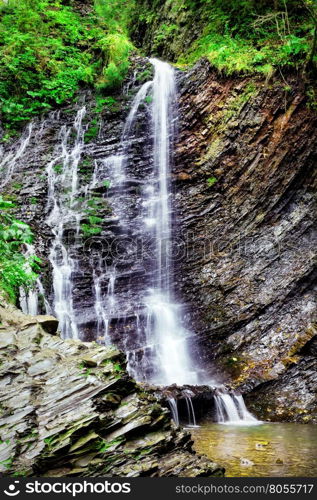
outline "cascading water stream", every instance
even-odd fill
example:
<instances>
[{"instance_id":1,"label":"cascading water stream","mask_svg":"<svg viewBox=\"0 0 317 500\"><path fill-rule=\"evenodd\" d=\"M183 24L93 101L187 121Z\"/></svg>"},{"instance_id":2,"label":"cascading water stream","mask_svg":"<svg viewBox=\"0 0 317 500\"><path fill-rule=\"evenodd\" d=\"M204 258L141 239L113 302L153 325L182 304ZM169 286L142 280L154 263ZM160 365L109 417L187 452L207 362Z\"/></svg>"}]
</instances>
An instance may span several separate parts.
<instances>
[{"instance_id":1,"label":"cascading water stream","mask_svg":"<svg viewBox=\"0 0 317 500\"><path fill-rule=\"evenodd\" d=\"M230 425L257 425L261 423L248 411L245 405L242 395L232 395L228 393L220 392L214 396L214 399L216 411L216 418L218 423Z\"/></svg>"},{"instance_id":2,"label":"cascading water stream","mask_svg":"<svg viewBox=\"0 0 317 500\"><path fill-rule=\"evenodd\" d=\"M194 408L191 396L187 395L185 395L185 399L187 408L188 418L188 425L194 427L196 427L196 420Z\"/></svg>"},{"instance_id":3,"label":"cascading water stream","mask_svg":"<svg viewBox=\"0 0 317 500\"><path fill-rule=\"evenodd\" d=\"M70 254L68 247L65 243L65 229L71 227L77 235L79 231L80 215L74 208L75 198L78 188L78 167L84 143L85 128L82 123L86 112L85 106L78 111L73 125L76 134L73 145L70 138L72 127L62 126L60 133L60 141L53 161L47 165L48 185L48 203L49 215L46 222L51 228L54 237L49 257L53 270L54 310L59 322L59 326L64 338L78 338L78 329L73 306L73 289L72 276L76 268L76 261Z\"/></svg>"},{"instance_id":4,"label":"cascading water stream","mask_svg":"<svg viewBox=\"0 0 317 500\"><path fill-rule=\"evenodd\" d=\"M35 284L33 288L26 290L21 287L19 291L19 301L22 311L26 314L34 316L40 314L43 308L47 314L51 314L51 308L47 300L45 295L45 291L42 283L39 277L38 277ZM34 245L24 243L26 250L24 254L26 258L34 257L36 253ZM39 297L43 303L41 308L39 302ZM27 263L27 271L31 271L30 267Z\"/></svg>"},{"instance_id":5,"label":"cascading water stream","mask_svg":"<svg viewBox=\"0 0 317 500\"><path fill-rule=\"evenodd\" d=\"M177 400L174 398L169 398L168 401L171 411L172 415L172 417L176 425L179 426L180 424L178 409Z\"/></svg>"},{"instance_id":6,"label":"cascading water stream","mask_svg":"<svg viewBox=\"0 0 317 500\"><path fill-rule=\"evenodd\" d=\"M173 149L175 111L176 91L174 69L169 65L156 59L151 59L155 72L152 87L153 91L152 116L153 138L153 179L145 191L145 206L148 208L144 218L145 230L155 240L156 258L154 262L153 277L154 286L146 292L144 301L148 311L147 334L152 361L158 368L155 375L151 381L159 385L167 385L173 383L181 385L186 383L193 384L197 383L197 375L188 351L188 344L187 340L189 333L184 328L180 319L180 305L173 303L172 276L172 268L170 255L171 245L171 214L169 180Z\"/></svg>"},{"instance_id":7,"label":"cascading water stream","mask_svg":"<svg viewBox=\"0 0 317 500\"><path fill-rule=\"evenodd\" d=\"M130 145L130 133L135 121L136 115L148 92L151 82L146 82L140 89L133 100L131 108L125 123L121 137L120 145L118 154L107 157L100 164L96 162L93 176L91 184L87 188L87 192L95 187L99 181L111 179L110 183L115 192L118 197L123 192L126 179L126 174L124 169L127 158L127 151ZM97 265L92 262L94 279L94 283L95 309L97 317L97 327L98 339L106 344L110 343L109 330L111 319L117 313L116 308L115 288L116 276L116 272L115 267L109 268L99 257ZM118 203L114 202L113 207L122 232L128 232L128 225L125 220L125 206L121 204L120 199ZM106 295L102 293L102 285L104 281L108 281L107 291Z\"/></svg>"},{"instance_id":8,"label":"cascading water stream","mask_svg":"<svg viewBox=\"0 0 317 500\"><path fill-rule=\"evenodd\" d=\"M20 144L16 152L14 150L10 151L7 155L3 157L2 161L0 163L0 173L4 172L4 178L0 184L0 188L2 188L8 183L11 178L13 171L18 160L22 158L25 151L29 145L32 137L33 127L34 126L33 122L30 122L26 129L26 130L21 139ZM0 155L2 152L0 148Z\"/></svg>"}]
</instances>

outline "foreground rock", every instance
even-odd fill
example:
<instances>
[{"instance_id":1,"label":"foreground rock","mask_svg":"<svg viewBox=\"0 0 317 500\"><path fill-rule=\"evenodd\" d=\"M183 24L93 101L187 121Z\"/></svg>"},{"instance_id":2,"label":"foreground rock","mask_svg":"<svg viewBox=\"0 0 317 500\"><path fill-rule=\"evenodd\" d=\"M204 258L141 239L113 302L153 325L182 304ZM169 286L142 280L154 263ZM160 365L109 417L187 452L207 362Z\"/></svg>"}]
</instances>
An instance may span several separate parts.
<instances>
[{"instance_id":1,"label":"foreground rock","mask_svg":"<svg viewBox=\"0 0 317 500\"><path fill-rule=\"evenodd\" d=\"M191 477L223 475L224 470L206 458L196 456L192 449L192 441L189 433L175 428L170 419L169 411L161 406L154 396L137 387L125 370L124 358L118 350L110 347L105 348L95 343L85 343L75 340L64 340L46 333L42 325L38 323L4 328L0 331L0 410L1 420L0 469L5 475L42 476L142 476L178 476Z\"/></svg>"}]
</instances>

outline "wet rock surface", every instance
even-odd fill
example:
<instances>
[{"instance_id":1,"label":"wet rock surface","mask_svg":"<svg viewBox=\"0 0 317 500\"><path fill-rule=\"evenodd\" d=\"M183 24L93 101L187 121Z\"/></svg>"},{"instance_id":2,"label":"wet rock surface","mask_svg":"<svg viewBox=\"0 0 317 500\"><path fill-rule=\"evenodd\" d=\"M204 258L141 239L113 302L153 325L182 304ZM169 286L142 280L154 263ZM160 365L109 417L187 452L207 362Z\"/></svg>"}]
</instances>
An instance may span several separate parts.
<instances>
[{"instance_id":1,"label":"wet rock surface","mask_svg":"<svg viewBox=\"0 0 317 500\"><path fill-rule=\"evenodd\" d=\"M304 423L317 423L316 392L316 373L317 369L316 348L316 338L313 343L309 343L305 350L305 354L275 381L262 384L246 396L246 401L249 408L258 414L261 414L265 420L280 421L294 421Z\"/></svg>"},{"instance_id":2,"label":"wet rock surface","mask_svg":"<svg viewBox=\"0 0 317 500\"><path fill-rule=\"evenodd\" d=\"M176 476L193 477L223 475L224 469L206 458L197 456L192 450L192 441L189 433L176 428L170 418L170 412L161 406L157 398L137 386L127 373L123 354L114 347L102 347L95 343L84 343L78 340L63 340L57 336L46 333L40 321L31 325L19 324L17 318L15 326L1 328L0 334L0 382L1 420L0 465L1 473L5 475L40 476L124 476L128 477L145 476Z\"/></svg>"},{"instance_id":3,"label":"wet rock surface","mask_svg":"<svg viewBox=\"0 0 317 500\"><path fill-rule=\"evenodd\" d=\"M174 176L175 202L178 210L175 233L182 249L177 262L177 287L180 297L188 306L187 318L192 330L196 331L200 344L199 356L208 368L213 364L217 367L211 375L221 380L224 376L243 392L252 391L252 400L260 418L272 411L272 420L276 416L273 400L278 398L281 415L293 420L284 391L301 390L297 397L303 410L309 412L316 408L317 400L310 390L312 381L317 382L315 364L303 349L316 335L316 181L316 158L317 152L316 113L309 109L302 81L291 75L286 76L291 90L285 92L285 83L274 77L267 83L259 78L223 78L214 72L207 61L202 61L190 72L181 74L179 78L179 139ZM255 390L266 381L265 390ZM263 393L271 394L263 404Z\"/></svg>"}]
</instances>

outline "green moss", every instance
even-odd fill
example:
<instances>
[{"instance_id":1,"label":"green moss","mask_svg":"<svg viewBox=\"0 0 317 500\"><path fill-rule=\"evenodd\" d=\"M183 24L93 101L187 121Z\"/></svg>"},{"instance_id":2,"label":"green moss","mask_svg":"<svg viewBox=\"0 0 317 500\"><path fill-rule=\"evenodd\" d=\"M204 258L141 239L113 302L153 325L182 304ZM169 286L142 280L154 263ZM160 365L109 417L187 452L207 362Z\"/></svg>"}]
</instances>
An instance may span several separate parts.
<instances>
[{"instance_id":1,"label":"green moss","mask_svg":"<svg viewBox=\"0 0 317 500\"><path fill-rule=\"evenodd\" d=\"M82 15L74 2L65 2L61 0L25 0L20 2L11 0L6 5L0 5L0 99L3 121L6 127L13 127L39 113L73 100L80 86L94 85L100 89L113 88L120 85L129 67L129 55L134 48L127 35L126 21L133 2L113 2L109 5L103 1L92 3L90 11ZM3 140L8 140L11 135L5 134Z\"/></svg>"},{"instance_id":2,"label":"green moss","mask_svg":"<svg viewBox=\"0 0 317 500\"><path fill-rule=\"evenodd\" d=\"M54 165L53 170L56 172L54 173L61 174L63 170L63 165L61 164L58 164Z\"/></svg>"},{"instance_id":3,"label":"green moss","mask_svg":"<svg viewBox=\"0 0 317 500\"><path fill-rule=\"evenodd\" d=\"M223 121L226 123L232 118L239 115L240 112L244 106L251 98L257 94L258 90L254 83L248 83L243 89L241 93L229 100L224 110L223 117Z\"/></svg>"},{"instance_id":4,"label":"green moss","mask_svg":"<svg viewBox=\"0 0 317 500\"><path fill-rule=\"evenodd\" d=\"M82 231L85 236L91 236L100 234L102 232L102 228L99 226L95 225L91 225L83 223L81 226L80 225Z\"/></svg>"},{"instance_id":5,"label":"green moss","mask_svg":"<svg viewBox=\"0 0 317 500\"><path fill-rule=\"evenodd\" d=\"M85 143L88 143L95 139L98 135L99 127L95 125L91 125L86 132L84 138Z\"/></svg>"},{"instance_id":6,"label":"green moss","mask_svg":"<svg viewBox=\"0 0 317 500\"><path fill-rule=\"evenodd\" d=\"M109 441L102 440L97 444L97 448L99 452L103 453L109 451L111 448L112 450L114 449L121 445L125 440L124 438L120 438Z\"/></svg>"},{"instance_id":7,"label":"green moss","mask_svg":"<svg viewBox=\"0 0 317 500\"><path fill-rule=\"evenodd\" d=\"M148 81L152 78L152 70L150 69L145 69L145 70L139 73L138 74L136 78L139 84L142 84Z\"/></svg>"},{"instance_id":8,"label":"green moss","mask_svg":"<svg viewBox=\"0 0 317 500\"><path fill-rule=\"evenodd\" d=\"M96 99L96 105L94 111L95 113L99 113L103 111L105 108L112 109L117 108L118 104L117 100L111 96L105 97L97 96Z\"/></svg>"},{"instance_id":9,"label":"green moss","mask_svg":"<svg viewBox=\"0 0 317 500\"><path fill-rule=\"evenodd\" d=\"M216 177L212 176L214 177L209 177L207 180L208 186L210 187L212 186L218 181Z\"/></svg>"}]
</instances>

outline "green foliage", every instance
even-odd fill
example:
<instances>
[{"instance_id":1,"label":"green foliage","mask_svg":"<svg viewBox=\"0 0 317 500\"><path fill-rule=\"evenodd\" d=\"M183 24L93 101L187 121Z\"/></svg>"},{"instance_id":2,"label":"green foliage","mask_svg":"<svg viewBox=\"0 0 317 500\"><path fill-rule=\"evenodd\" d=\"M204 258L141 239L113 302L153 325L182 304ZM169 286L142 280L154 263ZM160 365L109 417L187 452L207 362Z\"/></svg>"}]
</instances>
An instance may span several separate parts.
<instances>
[{"instance_id":1,"label":"green foliage","mask_svg":"<svg viewBox=\"0 0 317 500\"><path fill-rule=\"evenodd\" d=\"M269 77L276 68L293 67L317 67L317 0L196 0L96 0L86 3L87 9L83 15L76 0L9 0L0 4L0 103L2 111L2 120L5 130L2 141L8 141L20 124L37 114L73 100L81 86L93 86L97 89L96 112L101 112L105 106L114 110L118 102L109 94L121 84L127 73L130 54L135 49L128 36L131 32L142 46L143 31L147 32L145 38L151 38L151 50L160 55L163 50L179 61L179 66L192 64L201 57L206 57L219 70L228 74L259 72ZM140 83L151 78L151 69L147 68L137 78ZM184 53L173 54L171 46L179 37L182 43L174 44L179 52L184 45ZM85 140L89 141L98 132L96 128L87 131Z\"/></svg>"},{"instance_id":2,"label":"green foliage","mask_svg":"<svg viewBox=\"0 0 317 500\"><path fill-rule=\"evenodd\" d=\"M118 363L114 363L113 366L114 371L118 372L122 372L123 370L122 365L121 367L120 363L116 362Z\"/></svg>"},{"instance_id":3,"label":"green foliage","mask_svg":"<svg viewBox=\"0 0 317 500\"><path fill-rule=\"evenodd\" d=\"M85 143L89 143L90 142L97 137L99 129L97 125L91 125L86 132L84 138Z\"/></svg>"},{"instance_id":4,"label":"green foliage","mask_svg":"<svg viewBox=\"0 0 317 500\"><path fill-rule=\"evenodd\" d=\"M308 107L313 110L316 111L317 111L317 92L316 88L312 85L311 84L308 88L306 93L308 98Z\"/></svg>"},{"instance_id":5,"label":"green foliage","mask_svg":"<svg viewBox=\"0 0 317 500\"><path fill-rule=\"evenodd\" d=\"M82 16L76 8L75 2L66 2L62 0L24 0L18 1L10 0L0 7L0 102L2 110L2 118L6 126L15 126L41 112L74 99L79 86L94 84L101 90L118 86L126 74L129 64L129 56L133 47L123 26L132 2L122 2L96 1L96 12L92 9L90 14Z\"/></svg>"},{"instance_id":6,"label":"green foliage","mask_svg":"<svg viewBox=\"0 0 317 500\"><path fill-rule=\"evenodd\" d=\"M275 68L291 67L304 68L308 60L316 67L317 59L317 0L177 0L160 2L159 0L138 0L136 14L130 25L133 35L142 41L141 29L151 32L151 43L147 33L143 40L155 53L172 53L180 66L192 64L202 57L206 57L217 69L227 74L260 72L267 76L271 75ZM181 47L185 47L184 53L180 53ZM182 43L173 43L179 39Z\"/></svg>"},{"instance_id":7,"label":"green foliage","mask_svg":"<svg viewBox=\"0 0 317 500\"><path fill-rule=\"evenodd\" d=\"M94 0L94 4L96 12L101 20L105 20L107 24L107 27L110 33L115 33L119 31L123 32L127 31L127 26L135 9L135 0Z\"/></svg>"},{"instance_id":8,"label":"green foliage","mask_svg":"<svg viewBox=\"0 0 317 500\"><path fill-rule=\"evenodd\" d=\"M54 165L53 170L56 172L54 173L61 174L63 170L63 165L61 164L58 164Z\"/></svg>"},{"instance_id":9,"label":"green foliage","mask_svg":"<svg viewBox=\"0 0 317 500\"><path fill-rule=\"evenodd\" d=\"M207 181L208 186L213 186L218 180L217 178L213 176L213 177L208 178Z\"/></svg>"},{"instance_id":10,"label":"green foliage","mask_svg":"<svg viewBox=\"0 0 317 500\"><path fill-rule=\"evenodd\" d=\"M81 229L84 235L88 237L100 234L102 232L102 228L100 226L93 224L92 225L90 224L82 223L81 225Z\"/></svg>"},{"instance_id":11,"label":"green foliage","mask_svg":"<svg viewBox=\"0 0 317 500\"><path fill-rule=\"evenodd\" d=\"M107 53L107 63L104 67L102 74L97 81L96 86L99 91L108 91L118 86L122 81L127 72L129 65L129 56L133 46L126 34L117 33L115 34L110 34L99 40L97 47L101 49L103 53Z\"/></svg>"},{"instance_id":12,"label":"green foliage","mask_svg":"<svg viewBox=\"0 0 317 500\"><path fill-rule=\"evenodd\" d=\"M26 258L21 252L22 245L26 243L32 243L33 237L30 227L22 222L14 218L11 212L14 207L13 202L4 200L0 195L0 290L4 291L12 302L15 300L20 286L21 287L27 288L33 285L37 277L35 273L39 268L38 265L40 261L37 257L32 257Z\"/></svg>"},{"instance_id":13,"label":"green foliage","mask_svg":"<svg viewBox=\"0 0 317 500\"><path fill-rule=\"evenodd\" d=\"M179 59L180 64L187 62L192 63L201 57L207 57L210 62L220 70L230 74L240 72L245 73L260 72L266 75L270 75L273 71L274 67L299 66L304 64L309 48L309 41L304 37L300 37L290 34L283 37L283 41L277 38L272 37L264 38L255 44L253 40L242 38L238 36L233 37L230 35L220 35L216 33L209 33L198 40L193 44L192 48L186 56Z\"/></svg>"},{"instance_id":14,"label":"green foliage","mask_svg":"<svg viewBox=\"0 0 317 500\"><path fill-rule=\"evenodd\" d=\"M117 100L110 96L102 98L99 94L96 98L96 106L94 110L97 113L99 113L103 111L104 107L110 108L110 109L117 105Z\"/></svg>"}]
</instances>

